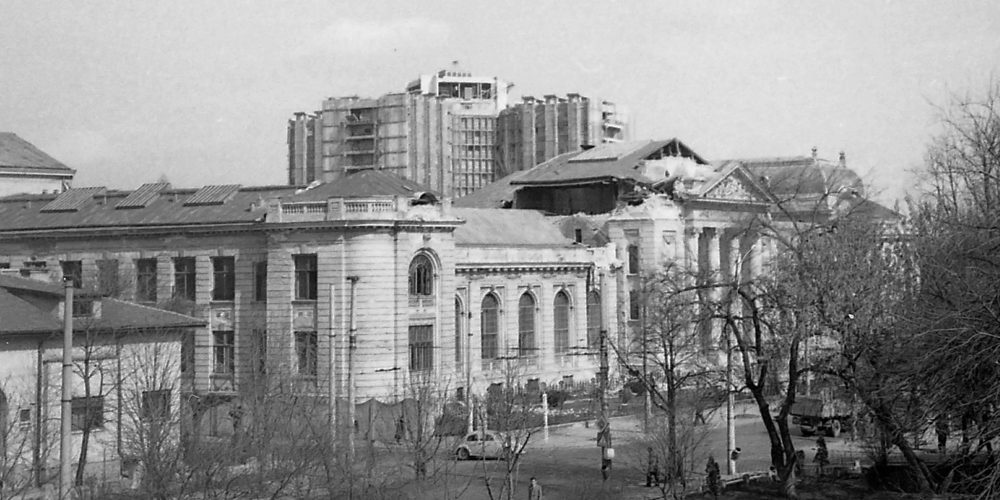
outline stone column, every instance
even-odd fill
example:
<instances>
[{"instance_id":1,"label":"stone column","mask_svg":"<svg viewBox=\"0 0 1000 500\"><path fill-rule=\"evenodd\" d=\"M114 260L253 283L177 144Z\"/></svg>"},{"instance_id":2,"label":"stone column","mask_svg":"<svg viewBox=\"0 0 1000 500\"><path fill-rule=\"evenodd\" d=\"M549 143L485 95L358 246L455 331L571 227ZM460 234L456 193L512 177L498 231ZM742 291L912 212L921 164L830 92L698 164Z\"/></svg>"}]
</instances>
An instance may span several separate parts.
<instances>
[{"instance_id":1,"label":"stone column","mask_svg":"<svg viewBox=\"0 0 1000 500\"><path fill-rule=\"evenodd\" d=\"M707 256L706 269L709 281L713 283L719 282L719 277L718 275L721 271L721 259L720 244L721 228L709 228L703 233L703 237L707 237ZM714 297L719 294L713 293Z\"/></svg>"},{"instance_id":2,"label":"stone column","mask_svg":"<svg viewBox=\"0 0 1000 500\"><path fill-rule=\"evenodd\" d=\"M687 227L684 231L684 261L685 271L689 273L696 273L698 270L698 249L699 247L698 242L702 232L702 228L696 227Z\"/></svg>"},{"instance_id":3,"label":"stone column","mask_svg":"<svg viewBox=\"0 0 1000 500\"><path fill-rule=\"evenodd\" d=\"M729 266L727 279L732 279L737 281L741 281L742 272L742 268L744 264L741 247L741 240L739 232L731 235L729 242L729 247L728 264Z\"/></svg>"},{"instance_id":4,"label":"stone column","mask_svg":"<svg viewBox=\"0 0 1000 500\"><path fill-rule=\"evenodd\" d=\"M763 251L764 239L759 233L750 238L750 246L751 250L750 255L750 279L756 279L762 275L763 269Z\"/></svg>"}]
</instances>

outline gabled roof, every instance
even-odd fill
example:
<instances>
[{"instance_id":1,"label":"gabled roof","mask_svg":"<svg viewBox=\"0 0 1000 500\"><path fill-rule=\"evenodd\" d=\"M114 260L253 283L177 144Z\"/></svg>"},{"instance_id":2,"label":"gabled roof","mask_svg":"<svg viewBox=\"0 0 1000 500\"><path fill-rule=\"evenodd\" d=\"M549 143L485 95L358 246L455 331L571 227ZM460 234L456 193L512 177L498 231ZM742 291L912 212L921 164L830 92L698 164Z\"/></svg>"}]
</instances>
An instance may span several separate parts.
<instances>
[{"instance_id":1,"label":"gabled roof","mask_svg":"<svg viewBox=\"0 0 1000 500\"><path fill-rule=\"evenodd\" d=\"M829 161L805 156L759 158L726 160L718 163L723 165L734 162L740 164L751 173L777 197L792 195L823 194L838 191L844 188L863 191L864 186L859 176L851 169Z\"/></svg>"},{"instance_id":2,"label":"gabled roof","mask_svg":"<svg viewBox=\"0 0 1000 500\"><path fill-rule=\"evenodd\" d=\"M383 171L375 170L365 170L350 174L335 181L321 184L306 189L285 200L291 202L325 201L330 198L359 198L377 196L397 196L414 197L424 193L428 193L439 199L440 195L417 183Z\"/></svg>"},{"instance_id":3,"label":"gabled roof","mask_svg":"<svg viewBox=\"0 0 1000 500\"><path fill-rule=\"evenodd\" d=\"M10 132L0 132L0 172L15 172L25 174L36 174L70 178L74 175L75 171L47 154L15 134Z\"/></svg>"},{"instance_id":4,"label":"gabled roof","mask_svg":"<svg viewBox=\"0 0 1000 500\"><path fill-rule=\"evenodd\" d=\"M589 183L614 179L631 179L643 183L652 183L661 179L652 179L644 175L640 162L663 150L691 159L700 164L708 163L677 139L655 141L645 141L602 144L588 150L583 150L558 156L531 169L523 176L510 182L514 185L560 185Z\"/></svg>"},{"instance_id":5,"label":"gabled roof","mask_svg":"<svg viewBox=\"0 0 1000 500\"><path fill-rule=\"evenodd\" d=\"M467 222L455 228L454 236L456 245L513 246L550 246L565 247L573 245L573 241L564 237L558 228L539 211L515 209L494 209L456 208L452 210L457 217Z\"/></svg>"}]
</instances>

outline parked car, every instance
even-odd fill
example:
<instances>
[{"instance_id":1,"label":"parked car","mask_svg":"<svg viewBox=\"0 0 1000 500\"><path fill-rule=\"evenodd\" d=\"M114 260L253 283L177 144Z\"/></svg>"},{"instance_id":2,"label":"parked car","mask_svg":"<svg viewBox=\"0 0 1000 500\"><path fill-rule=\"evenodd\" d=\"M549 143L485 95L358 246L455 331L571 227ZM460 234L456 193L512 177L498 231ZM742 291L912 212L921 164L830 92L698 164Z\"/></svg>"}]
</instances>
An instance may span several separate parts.
<instances>
[{"instance_id":1,"label":"parked car","mask_svg":"<svg viewBox=\"0 0 1000 500\"><path fill-rule=\"evenodd\" d=\"M455 453L456 458L460 460L466 460L472 457L480 458L499 459L506 459L508 454L509 445L509 439L502 434L491 431L485 431L467 434L463 441L457 447Z\"/></svg>"}]
</instances>

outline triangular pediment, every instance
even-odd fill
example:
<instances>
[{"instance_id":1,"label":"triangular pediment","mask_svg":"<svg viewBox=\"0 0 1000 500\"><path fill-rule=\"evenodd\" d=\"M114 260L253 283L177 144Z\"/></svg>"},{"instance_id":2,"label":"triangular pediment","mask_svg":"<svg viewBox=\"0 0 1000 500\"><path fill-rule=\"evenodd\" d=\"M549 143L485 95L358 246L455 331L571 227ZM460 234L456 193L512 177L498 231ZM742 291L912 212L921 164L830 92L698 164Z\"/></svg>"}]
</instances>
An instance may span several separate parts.
<instances>
[{"instance_id":1,"label":"triangular pediment","mask_svg":"<svg viewBox=\"0 0 1000 500\"><path fill-rule=\"evenodd\" d=\"M701 198L706 200L751 203L771 203L771 198L752 178L743 167L737 164L733 164L728 168L723 169L719 178L707 184L702 191Z\"/></svg>"}]
</instances>

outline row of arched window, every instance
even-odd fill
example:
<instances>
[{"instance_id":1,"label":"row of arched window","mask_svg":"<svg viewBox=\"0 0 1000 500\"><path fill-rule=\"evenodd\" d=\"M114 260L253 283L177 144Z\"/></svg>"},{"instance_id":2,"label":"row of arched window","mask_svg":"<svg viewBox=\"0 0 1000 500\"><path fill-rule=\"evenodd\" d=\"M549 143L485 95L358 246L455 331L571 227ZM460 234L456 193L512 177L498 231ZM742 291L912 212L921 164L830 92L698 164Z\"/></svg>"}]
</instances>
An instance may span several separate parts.
<instances>
[{"instance_id":1,"label":"row of arched window","mask_svg":"<svg viewBox=\"0 0 1000 500\"><path fill-rule=\"evenodd\" d=\"M500 324L500 301L496 294L490 292L483 297L480 310L481 359L495 359L508 355L499 351ZM525 291L520 297L518 303L518 340L515 353L508 353L520 357L531 357L539 354L538 339L539 329L536 323L537 304L534 295ZM559 290L553 300L553 344L555 354L567 354L570 350L570 296L565 290ZM587 297L587 342L589 348L596 348L599 341L601 317L600 294L596 291L590 291ZM462 359L462 320L464 313L461 300L456 298L455 304L456 320L456 362L460 363Z\"/></svg>"}]
</instances>

